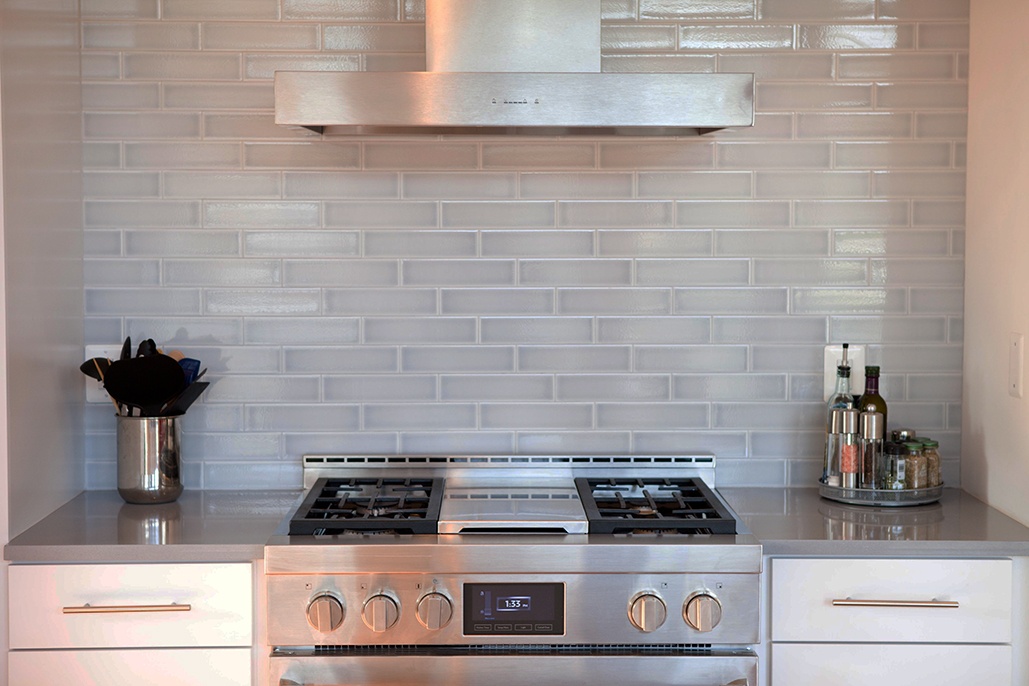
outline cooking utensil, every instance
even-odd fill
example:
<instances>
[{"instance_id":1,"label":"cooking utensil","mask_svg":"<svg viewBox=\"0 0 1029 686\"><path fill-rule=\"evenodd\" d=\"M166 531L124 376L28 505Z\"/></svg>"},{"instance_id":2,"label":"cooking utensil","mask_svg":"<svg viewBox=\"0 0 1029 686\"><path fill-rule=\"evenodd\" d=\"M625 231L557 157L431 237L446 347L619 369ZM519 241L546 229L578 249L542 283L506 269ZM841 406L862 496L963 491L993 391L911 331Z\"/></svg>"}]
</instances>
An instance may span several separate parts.
<instances>
[{"instance_id":1,"label":"cooking utensil","mask_svg":"<svg viewBox=\"0 0 1029 686\"><path fill-rule=\"evenodd\" d=\"M199 360L192 358L184 358L178 361L185 374L186 383L189 384L193 383L197 378L201 363Z\"/></svg>"},{"instance_id":2,"label":"cooking utensil","mask_svg":"<svg viewBox=\"0 0 1029 686\"><path fill-rule=\"evenodd\" d=\"M80 364L80 369L85 375L102 382L104 374L112 362L106 358L92 358Z\"/></svg>"},{"instance_id":3,"label":"cooking utensil","mask_svg":"<svg viewBox=\"0 0 1029 686\"><path fill-rule=\"evenodd\" d=\"M160 416L177 416L185 413L191 404L197 400L200 395L211 383L198 381L191 384L175 397L168 401L160 411Z\"/></svg>"},{"instance_id":4,"label":"cooking utensil","mask_svg":"<svg viewBox=\"0 0 1029 686\"><path fill-rule=\"evenodd\" d=\"M119 360L125 360L130 359L131 355L131 338L127 336L124 342L122 347L120 356Z\"/></svg>"},{"instance_id":5,"label":"cooking utensil","mask_svg":"<svg viewBox=\"0 0 1029 686\"><path fill-rule=\"evenodd\" d=\"M183 370L175 360L163 354L154 354L145 356L118 360L111 364L105 375L104 386L110 395L123 404L140 407L144 416L157 416L166 403L180 393L187 387Z\"/></svg>"},{"instance_id":6,"label":"cooking utensil","mask_svg":"<svg viewBox=\"0 0 1029 686\"><path fill-rule=\"evenodd\" d=\"M146 339L145 341L141 342L137 350L136 357L147 356L157 354L158 350L155 341L152 339Z\"/></svg>"}]
</instances>

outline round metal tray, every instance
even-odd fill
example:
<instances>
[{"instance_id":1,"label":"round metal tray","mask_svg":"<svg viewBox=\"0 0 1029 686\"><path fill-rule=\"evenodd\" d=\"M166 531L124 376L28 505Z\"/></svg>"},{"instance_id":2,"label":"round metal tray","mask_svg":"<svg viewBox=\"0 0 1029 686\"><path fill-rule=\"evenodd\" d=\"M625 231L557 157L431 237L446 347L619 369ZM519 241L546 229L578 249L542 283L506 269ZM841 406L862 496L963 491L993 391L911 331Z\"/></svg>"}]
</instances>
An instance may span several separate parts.
<instances>
[{"instance_id":1,"label":"round metal tray","mask_svg":"<svg viewBox=\"0 0 1029 686\"><path fill-rule=\"evenodd\" d=\"M869 489L852 489L832 486L819 482L819 489L820 495L825 498L846 504L887 507L900 507L930 504L939 500L943 491L943 483L939 486L920 489L891 490Z\"/></svg>"}]
</instances>

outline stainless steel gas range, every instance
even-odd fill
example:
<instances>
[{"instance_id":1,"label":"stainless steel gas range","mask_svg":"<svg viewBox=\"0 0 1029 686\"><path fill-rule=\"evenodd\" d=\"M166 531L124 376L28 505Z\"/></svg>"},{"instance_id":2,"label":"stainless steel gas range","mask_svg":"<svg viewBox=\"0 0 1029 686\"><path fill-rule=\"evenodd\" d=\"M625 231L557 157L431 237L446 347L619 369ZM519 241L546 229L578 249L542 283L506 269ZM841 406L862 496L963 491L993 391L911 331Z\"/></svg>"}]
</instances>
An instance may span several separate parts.
<instances>
[{"instance_id":1,"label":"stainless steel gas range","mask_svg":"<svg viewBox=\"0 0 1029 686\"><path fill-rule=\"evenodd\" d=\"M267 623L272 686L514 686L519 685L756 686L761 548L714 489L713 455L668 457L575 457L305 456L305 496L265 549Z\"/></svg>"}]
</instances>

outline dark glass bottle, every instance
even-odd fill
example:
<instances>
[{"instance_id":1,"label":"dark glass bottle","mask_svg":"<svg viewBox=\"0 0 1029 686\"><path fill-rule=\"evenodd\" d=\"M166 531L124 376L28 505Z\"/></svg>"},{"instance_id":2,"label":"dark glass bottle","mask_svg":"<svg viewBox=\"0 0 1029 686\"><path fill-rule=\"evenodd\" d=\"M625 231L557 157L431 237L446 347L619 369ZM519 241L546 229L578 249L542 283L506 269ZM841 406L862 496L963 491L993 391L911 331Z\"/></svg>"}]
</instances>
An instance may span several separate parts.
<instances>
[{"instance_id":1,"label":"dark glass bottle","mask_svg":"<svg viewBox=\"0 0 1029 686\"><path fill-rule=\"evenodd\" d=\"M887 404L879 392L879 384L880 368L877 366L865 366L865 389L863 394L859 398L856 409L860 412L878 412L882 414L882 423L884 436L888 426Z\"/></svg>"}]
</instances>

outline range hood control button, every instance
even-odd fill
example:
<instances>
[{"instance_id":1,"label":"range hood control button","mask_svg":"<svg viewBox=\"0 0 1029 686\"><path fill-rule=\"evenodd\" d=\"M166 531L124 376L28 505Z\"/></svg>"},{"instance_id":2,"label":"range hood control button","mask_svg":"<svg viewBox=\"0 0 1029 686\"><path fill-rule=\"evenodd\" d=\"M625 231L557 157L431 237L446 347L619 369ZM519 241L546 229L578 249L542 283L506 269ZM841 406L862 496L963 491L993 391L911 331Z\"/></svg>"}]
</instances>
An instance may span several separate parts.
<instances>
[{"instance_id":1,"label":"range hood control button","mask_svg":"<svg viewBox=\"0 0 1029 686\"><path fill-rule=\"evenodd\" d=\"M720 623L722 616L722 608L719 601L713 596L706 593L696 593L686 600L683 607L683 618L688 625L699 632L710 632Z\"/></svg>"},{"instance_id":2,"label":"range hood control button","mask_svg":"<svg viewBox=\"0 0 1029 686\"><path fill-rule=\"evenodd\" d=\"M399 617L399 607L394 599L386 595L379 594L372 597L365 603L362 613L363 622L374 632L381 633L386 631L395 625Z\"/></svg>"},{"instance_id":3,"label":"range hood control button","mask_svg":"<svg viewBox=\"0 0 1029 686\"><path fill-rule=\"evenodd\" d=\"M629 609L629 619L634 626L641 631L647 633L653 632L663 625L667 617L667 610L664 601L656 595L645 593L637 596L632 600Z\"/></svg>"},{"instance_id":4,"label":"range hood control button","mask_svg":"<svg viewBox=\"0 0 1029 686\"><path fill-rule=\"evenodd\" d=\"M314 629L322 633L331 633L342 625L345 615L345 610L341 601L331 594L322 594L313 598L309 604L307 610L308 621Z\"/></svg>"},{"instance_id":5,"label":"range hood control button","mask_svg":"<svg viewBox=\"0 0 1029 686\"><path fill-rule=\"evenodd\" d=\"M443 628L451 621L453 614L452 604L447 597L439 593L429 593L420 599L417 606L417 617L420 623L427 629L431 631Z\"/></svg>"}]
</instances>

